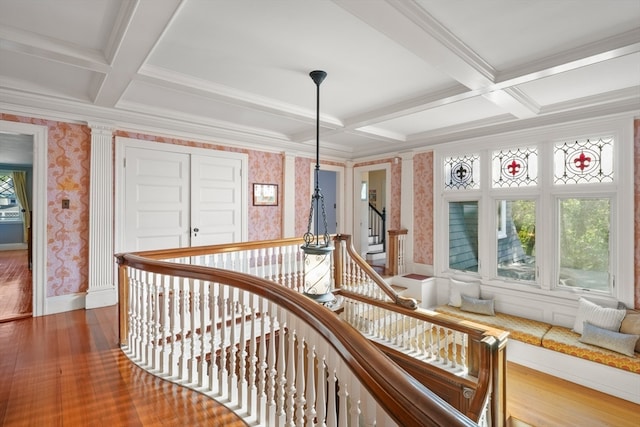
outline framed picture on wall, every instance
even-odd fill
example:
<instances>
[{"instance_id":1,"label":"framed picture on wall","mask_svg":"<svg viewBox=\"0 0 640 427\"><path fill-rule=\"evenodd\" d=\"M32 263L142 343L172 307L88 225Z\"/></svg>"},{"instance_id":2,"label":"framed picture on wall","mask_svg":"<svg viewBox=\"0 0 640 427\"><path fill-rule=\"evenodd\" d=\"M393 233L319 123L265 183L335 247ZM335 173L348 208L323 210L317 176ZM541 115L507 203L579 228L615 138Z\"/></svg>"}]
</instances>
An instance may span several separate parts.
<instances>
[{"instance_id":1,"label":"framed picture on wall","mask_svg":"<svg viewBox=\"0 0 640 427\"><path fill-rule=\"evenodd\" d=\"M253 206L278 206L278 184L271 184L253 183Z\"/></svg>"}]
</instances>

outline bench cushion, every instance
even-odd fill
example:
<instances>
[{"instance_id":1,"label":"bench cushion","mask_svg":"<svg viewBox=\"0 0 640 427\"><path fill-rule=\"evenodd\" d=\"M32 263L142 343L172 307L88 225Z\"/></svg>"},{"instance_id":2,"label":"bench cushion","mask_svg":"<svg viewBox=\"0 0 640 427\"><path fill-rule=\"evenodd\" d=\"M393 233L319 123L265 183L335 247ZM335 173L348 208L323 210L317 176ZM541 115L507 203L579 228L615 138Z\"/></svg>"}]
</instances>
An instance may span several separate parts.
<instances>
[{"instance_id":1,"label":"bench cushion","mask_svg":"<svg viewBox=\"0 0 640 427\"><path fill-rule=\"evenodd\" d=\"M542 339L545 334L552 326L546 323L527 319L503 313L498 313L494 316L481 315L463 311L458 308L447 306L438 306L435 311L481 324L490 326L510 332L510 338L530 344L538 346L542 346Z\"/></svg>"},{"instance_id":2,"label":"bench cushion","mask_svg":"<svg viewBox=\"0 0 640 427\"><path fill-rule=\"evenodd\" d=\"M640 353L636 352L634 357L624 355L619 353L595 346L583 343L579 341L581 335L570 330L570 329L558 326L553 326L545 335L542 342L543 347L577 357L596 362L621 369L636 373L640 373Z\"/></svg>"}]
</instances>

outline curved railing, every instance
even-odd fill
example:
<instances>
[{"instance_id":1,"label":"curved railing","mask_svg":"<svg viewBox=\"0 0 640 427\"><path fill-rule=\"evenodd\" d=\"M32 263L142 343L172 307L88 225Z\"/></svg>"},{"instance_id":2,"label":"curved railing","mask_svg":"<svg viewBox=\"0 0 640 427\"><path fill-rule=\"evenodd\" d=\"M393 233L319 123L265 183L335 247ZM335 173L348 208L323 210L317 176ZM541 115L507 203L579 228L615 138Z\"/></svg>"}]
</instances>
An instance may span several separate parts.
<instances>
[{"instance_id":1,"label":"curved railing","mask_svg":"<svg viewBox=\"0 0 640 427\"><path fill-rule=\"evenodd\" d=\"M118 255L120 290L120 337L122 347L132 360L150 371L207 393L233 408L241 415L259 425L300 425L310 417L329 420L326 425L353 425L357 422L380 425L455 425L469 423L468 419L439 400L430 389L450 399L454 394L461 396L450 403L475 422L500 426L504 421L504 351L506 334L417 308L415 300L399 296L352 248L349 236L336 236L333 263L336 294L343 303L335 313L303 297L304 269L301 238L144 252ZM376 347L410 373L400 370L393 386L377 376L377 372L394 372L399 368L377 352ZM427 413L415 412L411 404L402 409L406 399L429 400L430 404L421 403ZM347 419L347 409L339 407L349 401ZM317 402L318 396L324 396L325 401ZM335 393L326 387L336 387Z\"/></svg>"}]
</instances>

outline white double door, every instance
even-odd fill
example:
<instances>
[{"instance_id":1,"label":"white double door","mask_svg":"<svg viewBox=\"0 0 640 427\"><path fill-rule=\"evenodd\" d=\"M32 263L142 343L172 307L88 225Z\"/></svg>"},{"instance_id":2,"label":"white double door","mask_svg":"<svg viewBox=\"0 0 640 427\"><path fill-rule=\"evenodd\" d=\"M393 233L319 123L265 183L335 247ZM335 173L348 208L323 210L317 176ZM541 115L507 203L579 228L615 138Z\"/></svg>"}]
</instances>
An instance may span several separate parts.
<instances>
[{"instance_id":1,"label":"white double door","mask_svg":"<svg viewBox=\"0 0 640 427\"><path fill-rule=\"evenodd\" d=\"M212 150L180 148L176 152L162 144L138 143L130 141L125 145L123 162L124 190L124 231L123 242L125 251L136 251L230 243L246 240L246 185L243 171L246 167L246 155Z\"/></svg>"}]
</instances>

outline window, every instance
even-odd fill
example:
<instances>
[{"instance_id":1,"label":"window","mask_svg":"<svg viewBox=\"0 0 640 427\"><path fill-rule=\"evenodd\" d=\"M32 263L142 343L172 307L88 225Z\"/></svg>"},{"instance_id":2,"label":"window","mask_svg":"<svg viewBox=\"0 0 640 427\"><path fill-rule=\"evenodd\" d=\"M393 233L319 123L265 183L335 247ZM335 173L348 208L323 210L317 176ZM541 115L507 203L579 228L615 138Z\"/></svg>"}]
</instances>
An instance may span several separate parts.
<instances>
[{"instance_id":1,"label":"window","mask_svg":"<svg viewBox=\"0 0 640 427\"><path fill-rule=\"evenodd\" d=\"M15 193L12 176L10 173L0 172L0 222L18 222L22 221L21 214L21 209L17 200Z\"/></svg>"},{"instance_id":2,"label":"window","mask_svg":"<svg viewBox=\"0 0 640 427\"><path fill-rule=\"evenodd\" d=\"M535 200L498 200L496 208L505 220L503 239L498 232L497 251L497 277L506 278L528 281L534 281L536 268L535 255L536 205Z\"/></svg>"},{"instance_id":3,"label":"window","mask_svg":"<svg viewBox=\"0 0 640 427\"><path fill-rule=\"evenodd\" d=\"M576 198L559 199L559 259L559 285L599 291L609 292L610 249L609 245L610 233L611 201L607 198L582 199Z\"/></svg>"},{"instance_id":4,"label":"window","mask_svg":"<svg viewBox=\"0 0 640 427\"><path fill-rule=\"evenodd\" d=\"M449 202L449 268L463 271L478 272L478 205L477 201L465 201L461 202Z\"/></svg>"},{"instance_id":5,"label":"window","mask_svg":"<svg viewBox=\"0 0 640 427\"><path fill-rule=\"evenodd\" d=\"M633 258L627 254L634 248L620 233L633 227L633 157L627 141L632 139L631 133L622 122L607 121L607 126L589 124L572 127L580 137L550 138L552 132L532 131L518 144L508 134L496 138L484 138L455 145L456 152L445 146L436 152L435 187L441 196L435 198L435 274L443 276L467 273L503 287L525 286L536 287L543 291L573 290L610 295L625 301L633 301L633 288L617 289L616 282L633 282ZM599 130L584 132L587 126Z\"/></svg>"}]
</instances>

